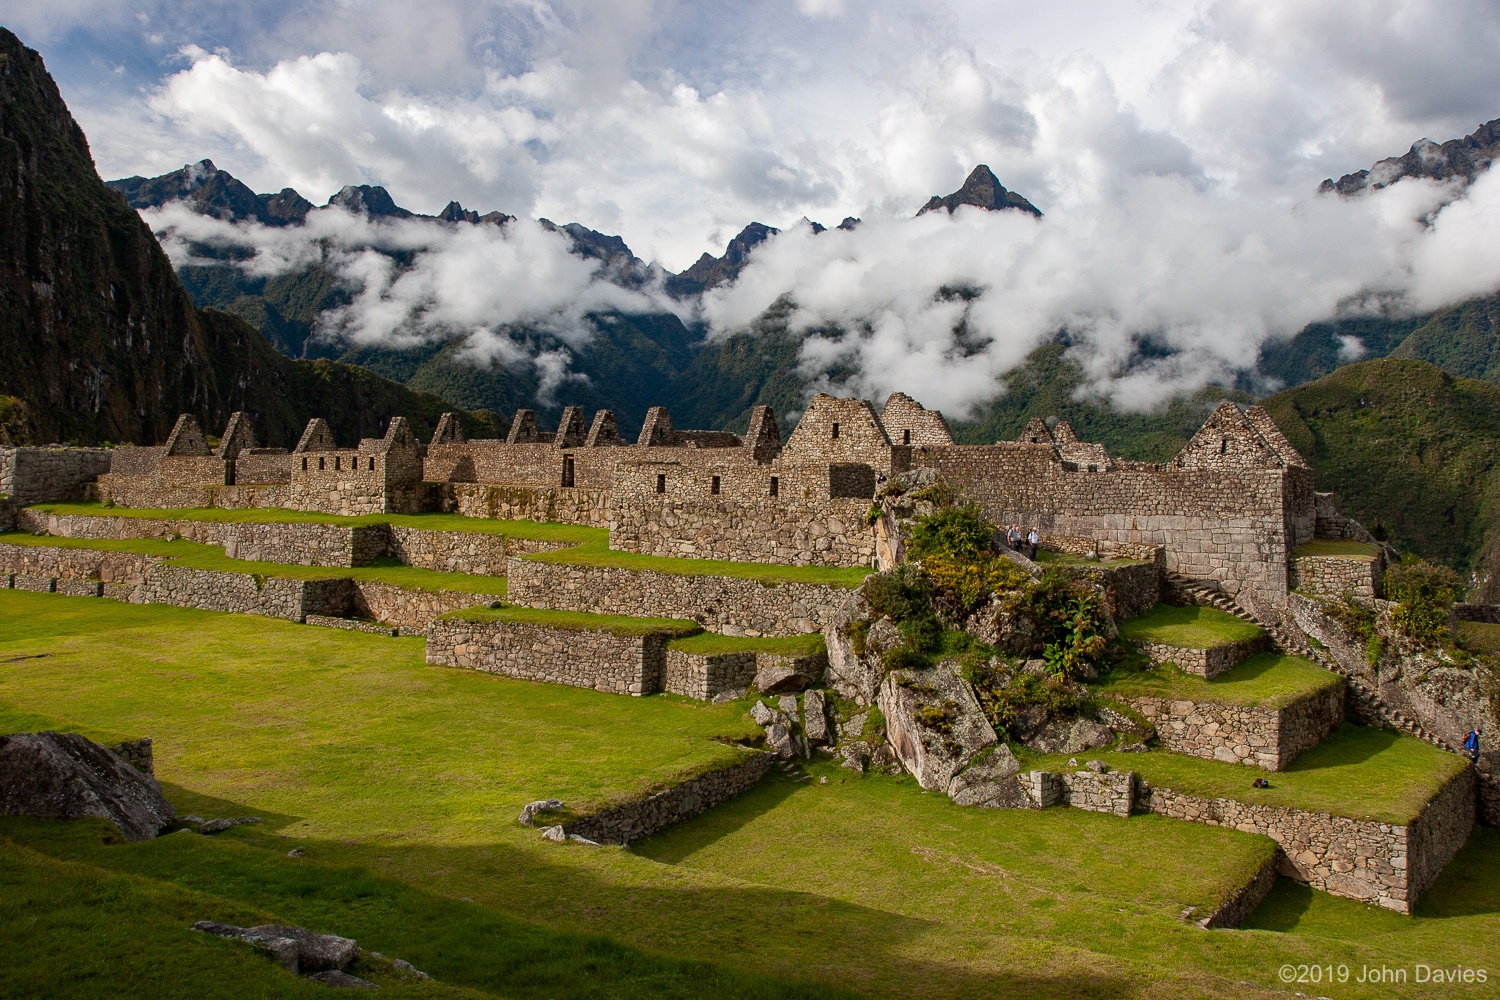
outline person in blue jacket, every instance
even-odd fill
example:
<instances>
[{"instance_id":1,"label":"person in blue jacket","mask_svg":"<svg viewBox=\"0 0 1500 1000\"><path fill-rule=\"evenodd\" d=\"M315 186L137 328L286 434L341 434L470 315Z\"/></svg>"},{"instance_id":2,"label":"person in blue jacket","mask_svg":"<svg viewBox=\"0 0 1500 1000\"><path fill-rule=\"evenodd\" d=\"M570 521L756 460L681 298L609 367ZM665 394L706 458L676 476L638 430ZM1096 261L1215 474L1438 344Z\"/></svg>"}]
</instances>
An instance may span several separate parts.
<instances>
[{"instance_id":1,"label":"person in blue jacket","mask_svg":"<svg viewBox=\"0 0 1500 1000\"><path fill-rule=\"evenodd\" d=\"M1480 756L1479 748L1480 740L1480 734L1476 731L1470 731L1466 737L1463 746L1471 761L1477 764Z\"/></svg>"}]
</instances>

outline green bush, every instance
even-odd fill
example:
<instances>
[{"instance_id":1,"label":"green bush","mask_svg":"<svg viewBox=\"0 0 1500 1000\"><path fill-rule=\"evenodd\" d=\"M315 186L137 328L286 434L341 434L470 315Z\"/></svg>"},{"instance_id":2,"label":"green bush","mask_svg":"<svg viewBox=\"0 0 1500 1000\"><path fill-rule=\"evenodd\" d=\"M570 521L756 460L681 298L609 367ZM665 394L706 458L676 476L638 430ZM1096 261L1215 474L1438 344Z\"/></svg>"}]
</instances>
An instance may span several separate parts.
<instances>
[{"instance_id":1,"label":"green bush","mask_svg":"<svg viewBox=\"0 0 1500 1000\"><path fill-rule=\"evenodd\" d=\"M999 553L967 559L937 554L923 560L922 567L943 604L955 618L963 618L985 605L996 592L1024 589L1030 582L1030 576L1012 561Z\"/></svg>"},{"instance_id":2,"label":"green bush","mask_svg":"<svg viewBox=\"0 0 1500 1000\"><path fill-rule=\"evenodd\" d=\"M1025 672L1012 674L999 659L984 662L967 665L963 674L972 685L981 706L999 735L1008 738L1015 736L1012 728L1028 708L1041 707L1050 715L1075 714L1088 707L1089 696L1086 688L1060 675L1041 677Z\"/></svg>"},{"instance_id":3,"label":"green bush","mask_svg":"<svg viewBox=\"0 0 1500 1000\"><path fill-rule=\"evenodd\" d=\"M1451 641L1449 610L1460 590L1462 583L1457 573L1448 567L1430 563L1414 556L1407 556L1401 563L1391 568L1385 576L1384 589L1387 597L1399 603L1392 613L1392 622L1399 633L1425 646L1434 647L1446 644Z\"/></svg>"},{"instance_id":4,"label":"green bush","mask_svg":"<svg viewBox=\"0 0 1500 1000\"><path fill-rule=\"evenodd\" d=\"M931 556L945 556L963 559L977 559L994 551L996 546L993 526L986 521L976 505L968 505L939 510L914 522L906 543L907 552L914 558L922 559Z\"/></svg>"},{"instance_id":5,"label":"green bush","mask_svg":"<svg viewBox=\"0 0 1500 1000\"><path fill-rule=\"evenodd\" d=\"M1385 638L1378 633L1376 616L1373 610L1357 602L1351 594L1346 593L1339 600L1325 607L1324 612L1352 635L1364 640L1364 658L1369 666L1374 667L1379 661L1385 649Z\"/></svg>"},{"instance_id":6,"label":"green bush","mask_svg":"<svg viewBox=\"0 0 1500 1000\"><path fill-rule=\"evenodd\" d=\"M1035 643L1054 674L1069 678L1077 677L1092 668L1096 670L1106 666L1111 620L1101 598L1091 587L1057 570L1048 570L1041 579L1021 593L1019 610L1030 616L1035 623Z\"/></svg>"}]
</instances>

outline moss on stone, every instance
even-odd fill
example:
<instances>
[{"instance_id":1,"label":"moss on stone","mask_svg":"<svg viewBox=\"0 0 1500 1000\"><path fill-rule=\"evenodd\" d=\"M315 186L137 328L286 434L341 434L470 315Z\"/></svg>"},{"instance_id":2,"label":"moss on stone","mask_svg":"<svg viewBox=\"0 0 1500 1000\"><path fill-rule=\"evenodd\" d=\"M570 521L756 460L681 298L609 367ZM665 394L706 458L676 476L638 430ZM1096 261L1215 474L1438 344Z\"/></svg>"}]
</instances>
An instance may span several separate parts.
<instances>
[{"instance_id":1,"label":"moss on stone","mask_svg":"<svg viewBox=\"0 0 1500 1000\"><path fill-rule=\"evenodd\" d=\"M496 608L473 608L456 611L440 616L443 621L500 622L535 625L561 629L605 631L618 636L640 636L658 634L682 637L701 631L701 626L694 622L680 619L660 618L644 618L531 608L509 605Z\"/></svg>"}]
</instances>

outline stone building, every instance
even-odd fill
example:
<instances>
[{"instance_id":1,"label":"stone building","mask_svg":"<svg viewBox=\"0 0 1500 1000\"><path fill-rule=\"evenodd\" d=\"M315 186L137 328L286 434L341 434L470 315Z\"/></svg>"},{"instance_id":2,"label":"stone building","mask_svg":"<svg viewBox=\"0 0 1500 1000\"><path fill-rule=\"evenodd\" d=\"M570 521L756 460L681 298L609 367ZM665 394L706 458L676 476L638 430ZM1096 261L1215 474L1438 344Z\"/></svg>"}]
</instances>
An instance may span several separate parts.
<instances>
[{"instance_id":1,"label":"stone building","mask_svg":"<svg viewBox=\"0 0 1500 1000\"><path fill-rule=\"evenodd\" d=\"M450 510L474 516L567 521L609 528L611 548L655 555L838 566L870 565L875 553L868 513L881 481L911 468L937 471L997 523L1017 523L1106 554L1163 548L1168 570L1215 583L1253 610L1271 611L1286 605L1291 552L1313 537L1349 534L1351 524L1333 511L1330 497L1314 495L1311 471L1262 408L1222 404L1171 462L1145 463L1114 458L1103 445L1081 441L1069 425L1032 420L1017 439L988 445L956 445L943 416L896 392L879 412L866 400L816 395L786 440L770 408L757 407L744 434L675 428L665 407L652 407L635 442L622 438L612 412L600 410L587 422L580 407L564 408L556 430L542 430L533 411L518 410L505 439L465 440L456 415L446 415L426 447L415 440L404 418L394 418L384 437L340 448L323 420L313 419L292 452L258 448L246 417L235 413L215 450L191 416L181 418L164 446L116 448L109 471L99 477L99 495L126 506L273 506L341 514Z\"/></svg>"}]
</instances>

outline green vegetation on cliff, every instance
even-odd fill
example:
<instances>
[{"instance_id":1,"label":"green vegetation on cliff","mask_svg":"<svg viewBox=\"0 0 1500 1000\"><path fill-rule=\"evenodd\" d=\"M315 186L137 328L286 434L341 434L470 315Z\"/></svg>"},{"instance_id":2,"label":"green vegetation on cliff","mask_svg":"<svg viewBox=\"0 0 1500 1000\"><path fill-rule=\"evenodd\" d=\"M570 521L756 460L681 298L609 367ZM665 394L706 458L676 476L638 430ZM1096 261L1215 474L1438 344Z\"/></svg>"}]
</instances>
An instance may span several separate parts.
<instances>
[{"instance_id":1,"label":"green vegetation on cliff","mask_svg":"<svg viewBox=\"0 0 1500 1000\"><path fill-rule=\"evenodd\" d=\"M1385 358L1348 365L1320 380L1271 396L1262 403L1282 430L1313 467L1316 489L1337 492L1339 510L1400 547L1472 575L1470 600L1494 599L1497 584L1495 568L1500 567L1500 387L1479 380L1456 378L1423 361Z\"/></svg>"}]
</instances>

